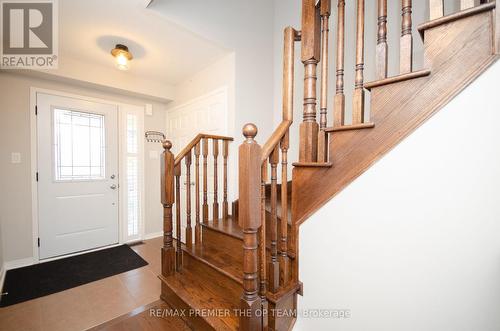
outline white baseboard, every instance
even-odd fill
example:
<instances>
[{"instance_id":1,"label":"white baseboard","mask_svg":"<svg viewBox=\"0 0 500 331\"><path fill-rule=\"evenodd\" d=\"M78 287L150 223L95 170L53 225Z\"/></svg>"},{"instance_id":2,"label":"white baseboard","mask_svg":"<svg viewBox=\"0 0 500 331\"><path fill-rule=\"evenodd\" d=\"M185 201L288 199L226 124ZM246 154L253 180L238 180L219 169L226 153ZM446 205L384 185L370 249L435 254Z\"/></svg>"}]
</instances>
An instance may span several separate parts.
<instances>
[{"instance_id":1,"label":"white baseboard","mask_svg":"<svg viewBox=\"0 0 500 331\"><path fill-rule=\"evenodd\" d=\"M32 256L28 258L21 259L10 261L8 261L4 263L4 269L5 271L13 269L15 269L31 265L33 265L35 262Z\"/></svg>"},{"instance_id":2,"label":"white baseboard","mask_svg":"<svg viewBox=\"0 0 500 331\"><path fill-rule=\"evenodd\" d=\"M156 232L147 234L144 236L144 239L147 240L160 237L163 236L163 232L161 230L160 232Z\"/></svg>"},{"instance_id":3,"label":"white baseboard","mask_svg":"<svg viewBox=\"0 0 500 331\"><path fill-rule=\"evenodd\" d=\"M0 268L0 297L3 292L3 288L6 272L5 264L3 264Z\"/></svg>"}]
</instances>

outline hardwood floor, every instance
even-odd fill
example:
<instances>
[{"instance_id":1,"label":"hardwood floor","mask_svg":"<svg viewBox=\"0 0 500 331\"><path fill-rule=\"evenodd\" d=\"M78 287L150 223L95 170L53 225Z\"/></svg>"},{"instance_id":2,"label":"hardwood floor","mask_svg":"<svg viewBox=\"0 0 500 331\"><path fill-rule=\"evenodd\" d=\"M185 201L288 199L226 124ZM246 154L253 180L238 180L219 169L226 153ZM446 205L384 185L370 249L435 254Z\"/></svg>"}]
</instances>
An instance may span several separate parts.
<instances>
[{"instance_id":1,"label":"hardwood floor","mask_svg":"<svg viewBox=\"0 0 500 331\"><path fill-rule=\"evenodd\" d=\"M0 309L0 330L4 331L15 330L31 330L36 331L43 330L57 331L84 330L101 324L158 300L161 290L160 281L157 276L161 272L160 253L163 238L157 238L146 241L140 245L131 247L149 263L147 266L54 294Z\"/></svg>"}]
</instances>

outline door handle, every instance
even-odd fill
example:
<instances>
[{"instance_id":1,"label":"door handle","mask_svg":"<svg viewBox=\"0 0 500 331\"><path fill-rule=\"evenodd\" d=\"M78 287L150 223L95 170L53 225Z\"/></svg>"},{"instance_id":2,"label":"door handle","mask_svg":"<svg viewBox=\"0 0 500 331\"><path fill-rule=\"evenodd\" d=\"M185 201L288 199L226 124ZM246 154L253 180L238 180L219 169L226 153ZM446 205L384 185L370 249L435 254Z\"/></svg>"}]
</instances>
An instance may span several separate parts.
<instances>
[{"instance_id":1,"label":"door handle","mask_svg":"<svg viewBox=\"0 0 500 331\"><path fill-rule=\"evenodd\" d=\"M114 190L117 188L117 185L113 184L109 187Z\"/></svg>"}]
</instances>

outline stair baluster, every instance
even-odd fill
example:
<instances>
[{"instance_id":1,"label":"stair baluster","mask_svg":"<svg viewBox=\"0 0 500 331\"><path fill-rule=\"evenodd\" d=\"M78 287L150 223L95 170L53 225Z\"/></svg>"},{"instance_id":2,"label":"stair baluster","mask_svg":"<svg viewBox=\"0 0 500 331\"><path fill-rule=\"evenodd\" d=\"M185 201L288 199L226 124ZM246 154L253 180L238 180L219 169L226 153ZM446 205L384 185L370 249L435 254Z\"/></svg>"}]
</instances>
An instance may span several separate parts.
<instances>
[{"instance_id":1,"label":"stair baluster","mask_svg":"<svg viewBox=\"0 0 500 331\"><path fill-rule=\"evenodd\" d=\"M207 194L208 180L208 176L207 169L208 163L207 159L208 155L208 138L203 138L202 142L203 142L202 148L203 162L203 216L203 223L208 223L208 198Z\"/></svg>"},{"instance_id":2,"label":"stair baluster","mask_svg":"<svg viewBox=\"0 0 500 331\"><path fill-rule=\"evenodd\" d=\"M437 19L444 16L444 0L429 0L429 19L432 20Z\"/></svg>"},{"instance_id":3,"label":"stair baluster","mask_svg":"<svg viewBox=\"0 0 500 331\"><path fill-rule=\"evenodd\" d=\"M244 331L262 330L262 301L258 294L258 254L257 250L258 246L258 230L262 225L259 205L260 207L261 159L262 149L254 139L257 133L256 125L248 124L243 127L243 133L246 139L239 147L239 224L243 231L243 271L244 275L243 282L243 293L241 299L241 310L246 313L240 315L240 329Z\"/></svg>"},{"instance_id":4,"label":"stair baluster","mask_svg":"<svg viewBox=\"0 0 500 331\"><path fill-rule=\"evenodd\" d=\"M364 82L363 74L365 66L364 62L365 48L365 0L357 0L357 9L356 14L357 18L356 35L356 76L354 86L354 91L352 105L352 124L360 124L364 122L365 111L365 91L363 87L363 80Z\"/></svg>"},{"instance_id":5,"label":"stair baluster","mask_svg":"<svg viewBox=\"0 0 500 331\"><path fill-rule=\"evenodd\" d=\"M228 186L227 182L228 170L228 163L229 145L229 141L225 140L223 142L223 222L227 222L228 218L228 207L227 192Z\"/></svg>"},{"instance_id":6,"label":"stair baluster","mask_svg":"<svg viewBox=\"0 0 500 331\"><path fill-rule=\"evenodd\" d=\"M325 131L327 124L328 93L328 74L329 58L328 56L329 52L328 48L329 42L329 19L331 12L331 0L321 0L320 4L321 26L322 26L321 33L322 40L321 45L321 83L320 106L320 129L318 135L318 155L317 162L326 162L328 157L328 135Z\"/></svg>"},{"instance_id":7,"label":"stair baluster","mask_svg":"<svg viewBox=\"0 0 500 331\"><path fill-rule=\"evenodd\" d=\"M413 48L412 25L412 0L402 0L402 25L401 29L400 52L400 73L403 74L412 72L413 66Z\"/></svg>"},{"instance_id":8,"label":"stair baluster","mask_svg":"<svg viewBox=\"0 0 500 331\"><path fill-rule=\"evenodd\" d=\"M186 240L185 238L187 247L192 248L192 237L191 214L191 161L192 153L191 149L185 157L186 171Z\"/></svg>"},{"instance_id":9,"label":"stair baluster","mask_svg":"<svg viewBox=\"0 0 500 331\"><path fill-rule=\"evenodd\" d=\"M176 197L176 240L177 248L176 253L177 251L176 262L176 270L179 271L182 269L182 260L181 237L181 225L180 192L180 187L181 167L181 163L175 165L174 169Z\"/></svg>"},{"instance_id":10,"label":"stair baluster","mask_svg":"<svg viewBox=\"0 0 500 331\"><path fill-rule=\"evenodd\" d=\"M218 193L218 165L219 147L219 143L217 139L212 139L213 141L213 148L214 170L214 186L213 207L212 209L213 213L213 220L214 224L217 224L219 220L219 214Z\"/></svg>"},{"instance_id":11,"label":"stair baluster","mask_svg":"<svg viewBox=\"0 0 500 331\"><path fill-rule=\"evenodd\" d=\"M200 185L199 181L200 171L200 165L199 161L200 155L200 141L195 146L194 150L195 160L195 203L196 215L195 238L195 244L201 244L201 236L200 213Z\"/></svg>"},{"instance_id":12,"label":"stair baluster","mask_svg":"<svg viewBox=\"0 0 500 331\"><path fill-rule=\"evenodd\" d=\"M277 215L277 166L279 162L279 146L277 145L274 149L269 158L269 162L271 166L271 213L270 228L271 250L271 257L269 263L268 280L269 278L269 291L276 293L279 288L279 267L277 247L278 234L277 233L278 228Z\"/></svg>"},{"instance_id":13,"label":"stair baluster","mask_svg":"<svg viewBox=\"0 0 500 331\"><path fill-rule=\"evenodd\" d=\"M377 79L383 79L387 78L388 68L388 55L387 32L387 0L378 0L378 32L377 36L376 57L375 64L376 62L376 75Z\"/></svg>"},{"instance_id":14,"label":"stair baluster","mask_svg":"<svg viewBox=\"0 0 500 331\"><path fill-rule=\"evenodd\" d=\"M337 36L337 43L336 66L336 94L334 98L334 113L333 126L335 127L344 126L345 110L344 79L344 55L345 33L345 0L338 0L338 13Z\"/></svg>"},{"instance_id":15,"label":"stair baluster","mask_svg":"<svg viewBox=\"0 0 500 331\"><path fill-rule=\"evenodd\" d=\"M283 287L290 281L290 263L288 255L288 183L288 174L287 169L288 163L287 158L287 154L289 147L289 133L288 131L282 139L280 144L282 156L281 176L281 208L280 231L280 252L279 256L280 284Z\"/></svg>"},{"instance_id":16,"label":"stair baluster","mask_svg":"<svg viewBox=\"0 0 500 331\"><path fill-rule=\"evenodd\" d=\"M172 208L174 201L174 155L170 150L172 146L171 142L166 140L163 143L164 152L162 153L161 166L161 200L163 207L163 230L164 234L163 236L162 259L162 276L166 277L171 275L175 272L176 264L176 255L173 243L173 231Z\"/></svg>"},{"instance_id":17,"label":"stair baluster","mask_svg":"<svg viewBox=\"0 0 500 331\"><path fill-rule=\"evenodd\" d=\"M260 256L260 289L259 294L261 298L263 312L268 310L267 291L267 249L266 245L267 241L265 221L266 219L266 183L268 179L268 166L267 161L261 166L261 191L260 196L261 200L260 209L262 224L260 228L259 248ZM267 325L267 318L263 318L263 330Z\"/></svg>"}]
</instances>

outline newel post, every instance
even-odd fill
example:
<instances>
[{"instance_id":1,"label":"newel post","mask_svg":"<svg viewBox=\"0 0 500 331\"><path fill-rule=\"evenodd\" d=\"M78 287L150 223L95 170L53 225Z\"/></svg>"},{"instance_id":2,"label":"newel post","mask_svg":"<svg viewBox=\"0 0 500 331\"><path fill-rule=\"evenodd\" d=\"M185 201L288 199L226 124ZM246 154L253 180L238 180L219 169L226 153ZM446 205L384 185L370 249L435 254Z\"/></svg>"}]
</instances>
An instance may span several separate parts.
<instances>
[{"instance_id":1,"label":"newel post","mask_svg":"<svg viewBox=\"0 0 500 331\"><path fill-rule=\"evenodd\" d=\"M316 5L316 0L302 0L302 26L301 41L302 45L301 52L301 60L304 65L304 84L303 121L299 126L299 162L317 162L318 142L319 125L316 120L317 112L317 66L320 60L321 30L321 22L320 9Z\"/></svg>"},{"instance_id":2,"label":"newel post","mask_svg":"<svg viewBox=\"0 0 500 331\"><path fill-rule=\"evenodd\" d=\"M166 277L173 274L175 271L175 249L173 245L173 239L172 206L174 202L174 155L170 150L172 146L171 141L165 140L163 144L164 151L161 157L161 202L163 206L163 230L164 236L163 236L162 259L162 276Z\"/></svg>"},{"instance_id":3,"label":"newel post","mask_svg":"<svg viewBox=\"0 0 500 331\"><path fill-rule=\"evenodd\" d=\"M262 151L260 146L254 139L257 133L257 127L253 124L246 124L243 128L243 134L246 139L239 147L239 214L238 221L241 228L243 228L243 250L244 254L243 267L244 278L243 279L243 292L241 300L240 330L262 330L262 312L261 299L258 294L258 230L262 224L260 213L261 158Z\"/></svg>"}]
</instances>

